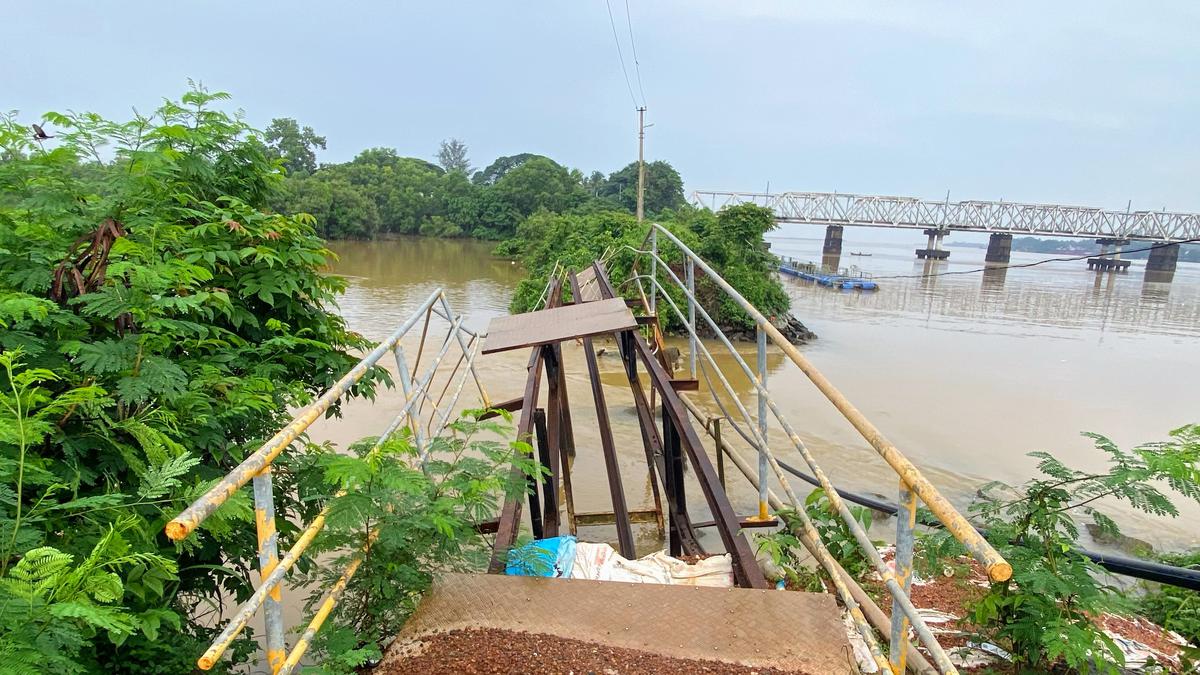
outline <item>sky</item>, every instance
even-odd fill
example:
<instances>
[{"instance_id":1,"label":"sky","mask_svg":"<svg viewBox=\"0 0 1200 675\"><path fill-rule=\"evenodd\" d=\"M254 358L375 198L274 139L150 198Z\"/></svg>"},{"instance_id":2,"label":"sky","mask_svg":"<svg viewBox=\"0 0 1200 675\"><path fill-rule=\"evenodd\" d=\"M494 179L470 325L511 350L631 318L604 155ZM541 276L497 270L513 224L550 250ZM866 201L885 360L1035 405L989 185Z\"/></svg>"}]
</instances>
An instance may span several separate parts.
<instances>
[{"instance_id":1,"label":"sky","mask_svg":"<svg viewBox=\"0 0 1200 675\"><path fill-rule=\"evenodd\" d=\"M440 140L454 136L466 142L476 168L498 156L534 151L581 170L612 172L636 158L636 102L647 104L647 157L670 161L684 177L686 189L853 192L953 199L991 199L1200 212L1200 39L1200 4L1193 2L807 2L779 0L629 0L604 0L497 2L130 1L105 3L44 1L7 14L0 41L0 110L18 110L31 122L48 110L86 110L121 119L186 90L188 77L230 94L252 124L264 128L273 117L293 117L329 138L321 161L346 161L366 147L391 146L403 154L432 159ZM622 75L609 5L632 86ZM630 43L630 25L640 65L640 91Z\"/></svg>"}]
</instances>

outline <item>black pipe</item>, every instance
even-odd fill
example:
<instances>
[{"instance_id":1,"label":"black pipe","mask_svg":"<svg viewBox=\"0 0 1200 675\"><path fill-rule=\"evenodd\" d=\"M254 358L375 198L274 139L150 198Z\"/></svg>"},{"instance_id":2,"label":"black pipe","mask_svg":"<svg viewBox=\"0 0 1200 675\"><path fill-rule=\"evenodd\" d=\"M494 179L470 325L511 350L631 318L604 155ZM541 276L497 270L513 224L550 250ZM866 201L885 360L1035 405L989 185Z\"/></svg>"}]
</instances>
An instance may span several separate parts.
<instances>
[{"instance_id":1,"label":"black pipe","mask_svg":"<svg viewBox=\"0 0 1200 675\"><path fill-rule=\"evenodd\" d=\"M1200 591L1200 570L1179 567L1123 556L1094 552L1077 548L1075 550L1110 572L1196 591ZM888 515L895 515L899 510L896 504L864 496L837 488L838 494L845 500ZM813 477L779 460L779 465L788 472L814 486L821 487L819 482ZM941 528L941 523L936 521L920 523ZM986 530L980 529L980 533L986 536Z\"/></svg>"}]
</instances>

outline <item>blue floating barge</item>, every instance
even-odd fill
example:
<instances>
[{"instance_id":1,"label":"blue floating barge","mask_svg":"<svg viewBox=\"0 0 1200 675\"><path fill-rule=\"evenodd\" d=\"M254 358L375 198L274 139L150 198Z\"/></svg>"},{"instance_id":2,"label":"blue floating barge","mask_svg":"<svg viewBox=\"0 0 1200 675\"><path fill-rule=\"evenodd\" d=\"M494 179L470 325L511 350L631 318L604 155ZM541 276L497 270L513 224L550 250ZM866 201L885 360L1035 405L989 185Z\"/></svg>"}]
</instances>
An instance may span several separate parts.
<instances>
[{"instance_id":1,"label":"blue floating barge","mask_svg":"<svg viewBox=\"0 0 1200 675\"><path fill-rule=\"evenodd\" d=\"M797 267L787 264L782 264L778 266L779 272L817 283L823 286L848 290L875 290L879 287L875 281L859 276L851 276L840 274L824 273L816 270L814 266L810 265L802 267Z\"/></svg>"}]
</instances>

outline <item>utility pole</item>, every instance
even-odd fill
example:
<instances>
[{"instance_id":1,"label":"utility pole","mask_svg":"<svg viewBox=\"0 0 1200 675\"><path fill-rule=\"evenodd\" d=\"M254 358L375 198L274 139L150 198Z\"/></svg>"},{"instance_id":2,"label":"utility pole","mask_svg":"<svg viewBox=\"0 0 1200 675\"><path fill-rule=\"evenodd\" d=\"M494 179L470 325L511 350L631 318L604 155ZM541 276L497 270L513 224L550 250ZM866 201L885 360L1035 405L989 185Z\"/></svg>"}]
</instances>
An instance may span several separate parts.
<instances>
[{"instance_id":1,"label":"utility pole","mask_svg":"<svg viewBox=\"0 0 1200 675\"><path fill-rule=\"evenodd\" d=\"M644 137L645 133L644 114L647 108L644 106L637 108L639 120L638 153L638 180L636 210L636 218L639 223L644 219L644 197L645 177L644 154Z\"/></svg>"}]
</instances>

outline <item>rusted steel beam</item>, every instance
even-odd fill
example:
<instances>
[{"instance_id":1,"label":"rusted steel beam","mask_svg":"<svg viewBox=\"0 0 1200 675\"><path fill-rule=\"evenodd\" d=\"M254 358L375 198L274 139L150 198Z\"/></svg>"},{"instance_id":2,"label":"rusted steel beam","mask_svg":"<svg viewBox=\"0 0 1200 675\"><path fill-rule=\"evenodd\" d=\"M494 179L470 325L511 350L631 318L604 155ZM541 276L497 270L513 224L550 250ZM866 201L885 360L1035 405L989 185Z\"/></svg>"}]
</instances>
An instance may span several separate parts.
<instances>
[{"instance_id":1,"label":"rusted steel beam","mask_svg":"<svg viewBox=\"0 0 1200 675\"><path fill-rule=\"evenodd\" d=\"M665 470L665 488L669 503L674 504L679 511L686 514L686 496L680 435L666 407L663 405L661 417ZM685 519L671 518L669 533L669 553L673 556L680 556L683 552L681 533L685 527L690 527L690 517Z\"/></svg>"},{"instance_id":2,"label":"rusted steel beam","mask_svg":"<svg viewBox=\"0 0 1200 675\"><path fill-rule=\"evenodd\" d=\"M666 488L666 466L663 445L650 405L642 388L637 372L637 360L631 345L634 338L632 331L627 331L616 336L619 348L633 396L644 447L647 453L647 461L652 489L657 510L662 513L662 508L658 482L655 479L655 471L663 481L664 492ZM704 553L689 522L685 504L677 504L668 493L666 510L670 520L683 526L678 528L684 552L690 555L695 555ZM664 523L660 523L660 534L664 529Z\"/></svg>"},{"instance_id":3,"label":"rusted steel beam","mask_svg":"<svg viewBox=\"0 0 1200 675\"><path fill-rule=\"evenodd\" d=\"M531 510L531 518L537 525L534 535L537 539L558 535L558 489L552 474L541 477L539 488L543 497L542 502L542 509L535 518ZM548 467L552 466L554 453L549 442L546 415L546 410L539 408L534 411L534 421L536 445L539 461L542 465ZM551 523L551 533L547 534L546 523Z\"/></svg>"},{"instance_id":4,"label":"rusted steel beam","mask_svg":"<svg viewBox=\"0 0 1200 675\"><path fill-rule=\"evenodd\" d=\"M615 515L619 551L624 557L632 559L636 554L628 509L605 396L593 344L592 337L584 337L583 348L597 416L597 425L604 457L614 515ZM582 303L582 294L577 275L572 271L569 275L573 296Z\"/></svg>"},{"instance_id":5,"label":"rusted steel beam","mask_svg":"<svg viewBox=\"0 0 1200 675\"><path fill-rule=\"evenodd\" d=\"M577 512L576 517L578 524L582 526L603 525L611 525L616 523L616 515L612 512ZM637 524L656 524L658 513L653 509L636 509L626 512L630 523Z\"/></svg>"},{"instance_id":6,"label":"rusted steel beam","mask_svg":"<svg viewBox=\"0 0 1200 675\"><path fill-rule=\"evenodd\" d=\"M510 412L515 412L520 411L524 398L519 397L510 400L492 404L488 407L488 411L483 414L479 417L480 420L489 419L499 416L498 410L502 410Z\"/></svg>"},{"instance_id":7,"label":"rusted steel beam","mask_svg":"<svg viewBox=\"0 0 1200 675\"><path fill-rule=\"evenodd\" d=\"M576 454L571 413L563 359L560 344L553 344L552 349L556 365L556 375L558 386L560 429L559 450L562 486L568 529L571 535L577 535L571 471L572 461Z\"/></svg>"},{"instance_id":8,"label":"rusted steel beam","mask_svg":"<svg viewBox=\"0 0 1200 675\"><path fill-rule=\"evenodd\" d=\"M673 379L670 381L673 388L677 391L699 391L699 381L696 379L685 379Z\"/></svg>"},{"instance_id":9,"label":"rusted steel beam","mask_svg":"<svg viewBox=\"0 0 1200 675\"><path fill-rule=\"evenodd\" d=\"M532 534L535 539L544 538L543 514L540 496L545 478L540 479L533 476L528 476L526 481ZM535 442L534 447L540 462L546 463L546 439L544 419L544 411L540 408L534 411Z\"/></svg>"},{"instance_id":10,"label":"rusted steel beam","mask_svg":"<svg viewBox=\"0 0 1200 675\"><path fill-rule=\"evenodd\" d=\"M664 415L669 415L679 436L679 440L691 463L710 510L719 524L718 529L726 549L732 555L736 577L742 587L767 588L768 584L757 563L750 543L740 531L737 517L725 492L721 489L718 477L691 422L687 411L678 394L670 385L671 378L643 339L634 335L632 345L646 368L653 386L662 398ZM615 297L615 292L602 263L596 262L597 280L605 297Z\"/></svg>"},{"instance_id":11,"label":"rusted steel beam","mask_svg":"<svg viewBox=\"0 0 1200 675\"><path fill-rule=\"evenodd\" d=\"M508 550L514 544L520 524L521 504L521 495L514 495L506 499L501 511L500 521L488 569L488 573L499 573L503 571ZM528 362L526 386L522 399L520 420L518 424L516 439L527 442L531 441L534 419L533 413L536 407L542 368L541 349L533 349ZM549 285L548 304L552 306L561 301L561 281L553 279ZM515 480L520 478L520 471L515 465L509 475Z\"/></svg>"},{"instance_id":12,"label":"rusted steel beam","mask_svg":"<svg viewBox=\"0 0 1200 675\"><path fill-rule=\"evenodd\" d=\"M563 458L562 447L561 382L558 364L553 348L547 344L539 348L542 352L542 360L546 370L547 397L545 421L547 429L547 441L549 448L549 478L551 490L555 495L554 510L550 508L551 502L547 500L543 520L543 529L545 537L558 537L560 529L558 498L563 496L560 489L562 484Z\"/></svg>"},{"instance_id":13,"label":"rusted steel beam","mask_svg":"<svg viewBox=\"0 0 1200 675\"><path fill-rule=\"evenodd\" d=\"M753 528L768 528L777 526L781 523L777 518L773 517L767 520L760 520L755 516L743 516L739 518L739 526L744 529ZM711 520L693 523L693 527L698 529L716 526L716 521Z\"/></svg>"},{"instance_id":14,"label":"rusted steel beam","mask_svg":"<svg viewBox=\"0 0 1200 675\"><path fill-rule=\"evenodd\" d=\"M493 534L497 532L499 527L499 518L479 522L474 525L475 532L482 534Z\"/></svg>"}]
</instances>

